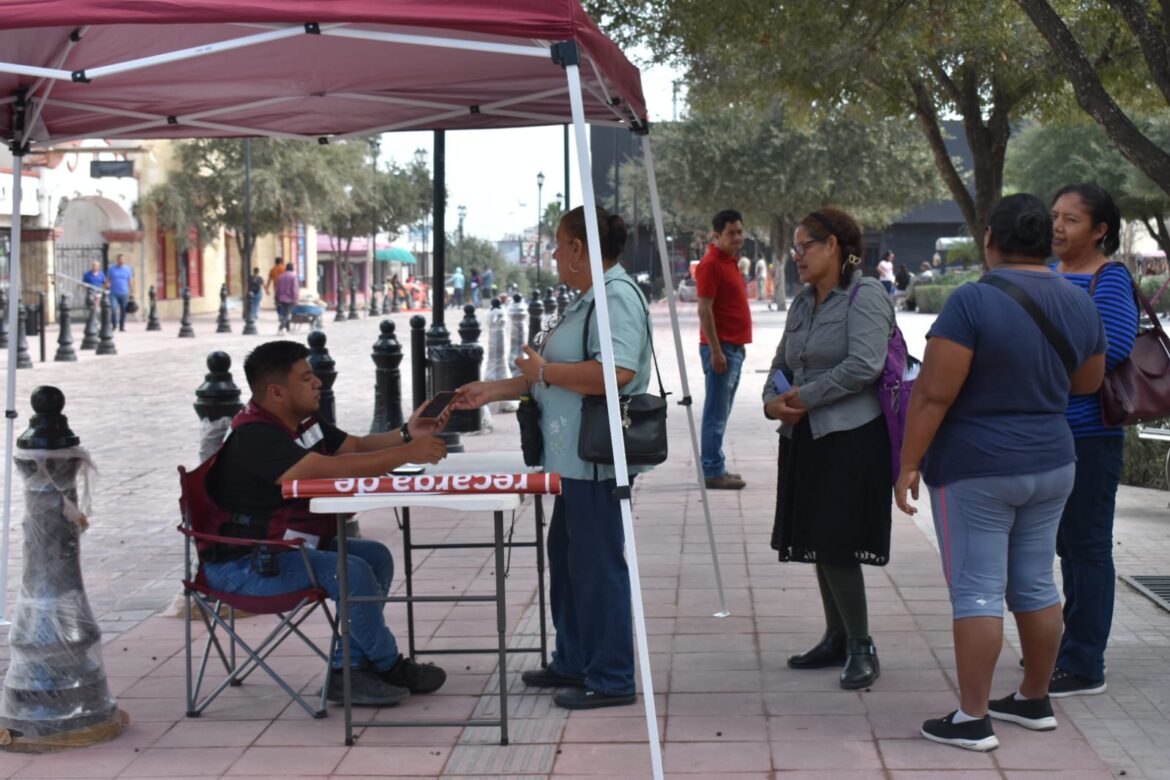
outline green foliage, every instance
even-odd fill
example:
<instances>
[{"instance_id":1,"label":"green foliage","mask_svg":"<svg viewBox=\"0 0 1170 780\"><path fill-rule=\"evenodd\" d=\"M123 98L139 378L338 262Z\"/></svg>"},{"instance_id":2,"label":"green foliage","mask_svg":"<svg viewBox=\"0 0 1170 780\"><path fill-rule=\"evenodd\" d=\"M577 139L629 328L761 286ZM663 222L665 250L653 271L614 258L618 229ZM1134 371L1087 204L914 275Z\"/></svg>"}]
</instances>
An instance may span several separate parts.
<instances>
[{"instance_id":1,"label":"green foliage","mask_svg":"<svg viewBox=\"0 0 1170 780\"><path fill-rule=\"evenodd\" d=\"M1139 284L1143 294L1150 300L1158 291L1166 281L1166 274L1142 277ZM1154 303L1154 307L1157 312L1161 314L1170 314L1170 291L1161 293L1163 294Z\"/></svg>"},{"instance_id":2,"label":"green foliage","mask_svg":"<svg viewBox=\"0 0 1170 780\"><path fill-rule=\"evenodd\" d=\"M1139 487L1167 489L1165 466L1168 443L1140 439L1136 427L1126 428L1125 436L1123 469L1121 479L1122 484Z\"/></svg>"},{"instance_id":3,"label":"green foliage","mask_svg":"<svg viewBox=\"0 0 1170 780\"><path fill-rule=\"evenodd\" d=\"M528 278L535 279L535 268L529 275L526 271L526 267L508 262L498 249L495 243L475 236L465 235L461 245L457 232L447 236L446 245L446 267L450 270L461 266L469 285L471 269L477 269L481 274L490 266L494 275L493 285L506 292L510 285L517 284L524 291L535 285Z\"/></svg>"},{"instance_id":4,"label":"green foliage","mask_svg":"<svg viewBox=\"0 0 1170 780\"><path fill-rule=\"evenodd\" d=\"M919 284L914 287L914 300L917 311L921 313L936 314L941 311L943 306L956 286L939 284L923 285Z\"/></svg>"},{"instance_id":5,"label":"green foliage","mask_svg":"<svg viewBox=\"0 0 1170 780\"><path fill-rule=\"evenodd\" d=\"M969 239L952 245L946 254L946 261L948 268L968 268L980 265L980 259L979 252L974 240ZM947 274L944 278L948 278L957 274Z\"/></svg>"}]
</instances>

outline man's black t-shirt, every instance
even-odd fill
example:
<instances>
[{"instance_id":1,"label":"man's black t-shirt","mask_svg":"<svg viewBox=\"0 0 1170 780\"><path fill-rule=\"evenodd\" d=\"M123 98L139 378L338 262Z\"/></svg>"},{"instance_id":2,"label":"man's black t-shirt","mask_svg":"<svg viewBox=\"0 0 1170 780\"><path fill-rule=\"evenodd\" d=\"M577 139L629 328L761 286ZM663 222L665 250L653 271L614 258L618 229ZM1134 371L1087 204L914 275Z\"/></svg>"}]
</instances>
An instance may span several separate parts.
<instances>
[{"instance_id":1,"label":"man's black t-shirt","mask_svg":"<svg viewBox=\"0 0 1170 780\"><path fill-rule=\"evenodd\" d=\"M310 452L337 452L348 435L334 426L324 422L319 422L321 437L315 435L315 428L311 428L295 440L284 430L274 425L259 423L246 424L231 433L224 445L208 478L208 490L218 505L226 510L240 514L265 515L281 508L285 503L277 479Z\"/></svg>"},{"instance_id":2,"label":"man's black t-shirt","mask_svg":"<svg viewBox=\"0 0 1170 780\"><path fill-rule=\"evenodd\" d=\"M264 280L260 275L255 275L249 278L249 291L252 295L259 293L263 288Z\"/></svg>"}]
</instances>

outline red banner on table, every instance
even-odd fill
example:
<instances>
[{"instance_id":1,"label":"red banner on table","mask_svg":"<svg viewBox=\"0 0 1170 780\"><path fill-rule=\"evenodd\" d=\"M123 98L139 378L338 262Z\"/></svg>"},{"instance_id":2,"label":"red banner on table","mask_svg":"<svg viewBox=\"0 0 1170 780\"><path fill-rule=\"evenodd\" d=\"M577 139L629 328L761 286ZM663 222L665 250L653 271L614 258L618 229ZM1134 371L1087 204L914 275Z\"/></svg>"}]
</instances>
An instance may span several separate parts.
<instances>
[{"instance_id":1,"label":"red banner on table","mask_svg":"<svg viewBox=\"0 0 1170 780\"><path fill-rule=\"evenodd\" d=\"M282 492L285 499L409 493L420 494L544 494L561 495L561 476L556 473L526 473L522 474L479 474L401 475L385 477L287 480L282 482Z\"/></svg>"}]
</instances>

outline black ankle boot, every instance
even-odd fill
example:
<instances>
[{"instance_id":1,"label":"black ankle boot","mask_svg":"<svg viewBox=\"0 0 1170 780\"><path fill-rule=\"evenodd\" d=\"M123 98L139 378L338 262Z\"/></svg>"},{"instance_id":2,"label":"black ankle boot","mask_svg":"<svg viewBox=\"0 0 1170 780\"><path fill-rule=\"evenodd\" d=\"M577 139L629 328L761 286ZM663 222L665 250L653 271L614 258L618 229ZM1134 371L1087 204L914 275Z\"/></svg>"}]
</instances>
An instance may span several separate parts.
<instances>
[{"instance_id":1,"label":"black ankle boot","mask_svg":"<svg viewBox=\"0 0 1170 780\"><path fill-rule=\"evenodd\" d=\"M828 629L819 643L805 652L789 657L787 663L790 668L797 669L813 669L839 665L846 660L846 635L844 631Z\"/></svg>"},{"instance_id":2,"label":"black ankle boot","mask_svg":"<svg viewBox=\"0 0 1170 780\"><path fill-rule=\"evenodd\" d=\"M878 677L880 673L880 667L874 644L869 636L858 639L848 639L848 648L844 667L840 675L840 686L845 689L854 689L866 687L873 683Z\"/></svg>"}]
</instances>

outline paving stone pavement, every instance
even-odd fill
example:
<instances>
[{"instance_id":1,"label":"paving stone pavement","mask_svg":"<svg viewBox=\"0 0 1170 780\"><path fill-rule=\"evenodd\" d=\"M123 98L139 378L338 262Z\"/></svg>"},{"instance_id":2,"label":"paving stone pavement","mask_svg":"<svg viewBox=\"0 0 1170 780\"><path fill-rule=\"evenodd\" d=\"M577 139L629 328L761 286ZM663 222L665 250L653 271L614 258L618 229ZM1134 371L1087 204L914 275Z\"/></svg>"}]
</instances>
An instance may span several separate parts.
<instances>
[{"instance_id":1,"label":"paving stone pavement","mask_svg":"<svg viewBox=\"0 0 1170 780\"><path fill-rule=\"evenodd\" d=\"M956 706L950 616L926 505L916 522L897 514L891 565L866 570L873 626L884 673L871 690L842 692L832 671L792 672L783 659L819 638L822 620L812 567L778 564L768 545L774 502L776 438L758 410L758 392L784 317L756 308L756 333L727 437L728 459L750 484L743 492L716 492L710 498L730 617L713 618L718 601L684 412L671 407L671 460L637 481L634 510L658 716L667 777L757 778L1014 779L1170 778L1170 745L1162 738L1170 713L1167 675L1170 616L1125 585L1119 585L1107 694L1059 702L1060 729L1043 735L1001 725L999 751L979 755L927 743L916 734L920 722ZM213 318L196 318L196 339L178 339L174 321L152 334L139 322L119 336L117 357L82 353L77 364L43 364L19 373L18 434L27 423L29 391L39 383L57 384L67 395L66 414L100 469L90 527L82 541L89 599L102 626L104 658L112 689L132 721L125 735L110 743L64 754L31 757L0 752L0 777L248 777L643 778L650 776L643 708L634 707L568 714L523 687L518 675L539 662L535 655L512 656L508 679L512 745L500 747L496 728L366 728L354 747L344 747L339 711L324 721L311 720L272 684L256 677L228 692L199 719L183 718L182 620L159 615L176 594L183 549L176 533L177 465L196 462L200 426L191 406L209 350L229 351L241 385L241 360L257 337L215 335ZM375 714L377 721L498 714L493 655L459 655L440 659L451 675L442 691ZM338 423L355 433L365 431L372 415L374 321L335 323L326 318L330 349L338 363ZM1123 488L1118 500L1118 573L1160 573L1170 541L1166 492ZM417 608L417 642L421 650L494 643L494 617L484 606L428 604ZM417 591L475 593L490 585L494 562L487 550L431 551L415 556ZM531 648L538 640L534 553L517 549L508 576L510 643ZM430 542L485 536L484 518L430 511L416 514L415 529ZM296 684L311 692L319 686L317 662L290 646L273 658ZM464 439L469 450L514 449L517 439L514 418L497 414L493 432ZM693 347L698 331L693 305L682 304L682 330L698 417L703 394ZM662 367L669 386L679 388L665 305L654 307ZM361 516L362 533L401 549L393 513L372 512ZM995 690L1011 690L1019 681L1016 651L1009 644L1000 661ZM920 354L930 316L900 316L913 352ZM533 538L530 501L514 518L517 540ZM20 523L14 525L10 599L20 578ZM389 623L404 635L405 608L388 605ZM408 352L408 312L391 317ZM262 619L241 621L245 636L261 635ZM260 329L271 337L276 322L267 310ZM309 624L310 635L324 636L323 621ZM402 365L409 398L409 357ZM17 483L16 517L23 503Z\"/></svg>"}]
</instances>

